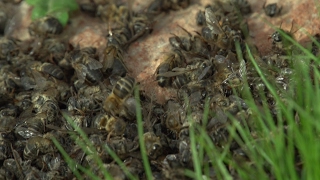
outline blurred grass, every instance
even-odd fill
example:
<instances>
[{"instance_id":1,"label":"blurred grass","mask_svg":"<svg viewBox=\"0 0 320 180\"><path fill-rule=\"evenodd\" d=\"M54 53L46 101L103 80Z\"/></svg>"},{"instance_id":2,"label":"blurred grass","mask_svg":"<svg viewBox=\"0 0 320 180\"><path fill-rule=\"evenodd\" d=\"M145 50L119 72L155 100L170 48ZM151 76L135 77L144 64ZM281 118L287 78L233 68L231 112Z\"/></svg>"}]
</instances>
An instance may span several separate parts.
<instances>
[{"instance_id":1,"label":"blurred grass","mask_svg":"<svg viewBox=\"0 0 320 180\"><path fill-rule=\"evenodd\" d=\"M78 9L79 9L77 2L74 0L26 0L26 1L29 5L33 6L32 14L31 15L31 19L34 20L41 18L47 15L55 16L64 27L67 23L69 18L69 13Z\"/></svg>"}]
</instances>

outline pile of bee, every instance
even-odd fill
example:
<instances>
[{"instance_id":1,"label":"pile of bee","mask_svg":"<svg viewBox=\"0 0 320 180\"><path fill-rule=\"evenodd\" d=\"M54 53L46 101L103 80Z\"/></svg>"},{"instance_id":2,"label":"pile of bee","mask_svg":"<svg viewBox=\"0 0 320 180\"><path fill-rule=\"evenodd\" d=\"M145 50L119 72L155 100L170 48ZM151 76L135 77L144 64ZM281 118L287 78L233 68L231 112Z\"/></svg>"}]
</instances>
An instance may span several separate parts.
<instances>
[{"instance_id":1,"label":"pile of bee","mask_svg":"<svg viewBox=\"0 0 320 180\"><path fill-rule=\"evenodd\" d=\"M58 37L63 31L63 27L57 19L49 15L30 23L29 32L32 37L32 42L23 42L11 37L5 31L0 39L0 165L0 179L66 179L73 178L74 174L52 141L53 136L59 142L67 153L77 164L88 168L99 177L104 177L94 160L93 155L78 145L81 137L74 136L74 124L86 132L105 168L116 179L127 179L127 175L106 151L105 146L109 147L123 161L129 172L140 179L146 178L141 158L136 117L137 102L133 92L138 82L129 75L123 60L124 53L133 41L146 36L152 36L152 29L155 22L154 18L162 12L187 8L190 4L190 0L153 0L145 12L136 13L124 4L91 1L86 3L79 4L83 11L100 17L104 23L117 23L115 27L106 32L107 46L100 55L94 47L79 48L71 46L66 39ZM203 126L216 147L223 148L230 142L230 154L246 157L245 153L235 141L231 139L227 127L231 124L230 113L241 124L250 122L252 114L243 94L244 79L246 75L250 90L257 104L262 104L262 92L276 116L275 101L250 62L245 46L245 42L248 28L244 20L239 18L251 12L250 6L246 0L231 0L224 2L216 1L197 13L195 21L201 28L201 32L190 32L180 26L184 36L173 35L168 40L172 49L163 56L163 61L155 71L155 79L161 88L174 88L177 92L177 98L169 100L165 105L156 104L152 97L148 97L140 90L141 107L144 131L143 137L150 162L154 179L186 179L183 169L193 169L190 145L189 130L191 124ZM287 58L288 46L278 31L271 35L273 54L260 58L257 54L254 58L270 81L275 82L280 94L290 90L290 75L294 72ZM209 108L208 121L202 120L206 103ZM212 167L210 174L210 179L215 178L215 173ZM320 54L315 45L311 51L315 54ZM243 57L236 55L237 48L243 52ZM73 123L68 122L63 114L68 116Z\"/></svg>"}]
</instances>

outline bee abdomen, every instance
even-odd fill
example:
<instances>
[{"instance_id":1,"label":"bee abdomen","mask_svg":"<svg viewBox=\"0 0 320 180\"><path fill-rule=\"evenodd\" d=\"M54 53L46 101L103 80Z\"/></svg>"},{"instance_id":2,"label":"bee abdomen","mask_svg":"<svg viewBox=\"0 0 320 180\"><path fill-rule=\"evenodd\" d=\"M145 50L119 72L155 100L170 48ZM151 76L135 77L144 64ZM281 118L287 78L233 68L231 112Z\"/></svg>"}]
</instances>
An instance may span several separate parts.
<instances>
[{"instance_id":1,"label":"bee abdomen","mask_svg":"<svg viewBox=\"0 0 320 180\"><path fill-rule=\"evenodd\" d=\"M58 79L63 79L64 75L63 72L60 67L50 63L43 63L41 66L40 70L43 72L47 73Z\"/></svg>"},{"instance_id":2,"label":"bee abdomen","mask_svg":"<svg viewBox=\"0 0 320 180\"><path fill-rule=\"evenodd\" d=\"M37 149L36 145L32 144L26 144L26 148L25 146L23 153L24 159L31 160L35 159L38 155L39 153L39 149Z\"/></svg>"},{"instance_id":3,"label":"bee abdomen","mask_svg":"<svg viewBox=\"0 0 320 180\"><path fill-rule=\"evenodd\" d=\"M170 69L170 63L165 62L161 64L160 63L156 79L158 83L159 86L164 87L169 85L170 83L170 78L159 75L160 74L162 74L168 72Z\"/></svg>"},{"instance_id":4,"label":"bee abdomen","mask_svg":"<svg viewBox=\"0 0 320 180\"><path fill-rule=\"evenodd\" d=\"M135 82L134 78L127 76L128 77L121 78L116 84L113 90L113 93L120 98L123 99L131 93L133 89L134 83Z\"/></svg>"},{"instance_id":5,"label":"bee abdomen","mask_svg":"<svg viewBox=\"0 0 320 180\"><path fill-rule=\"evenodd\" d=\"M179 89L184 85L188 83L188 81L185 75L179 75L179 77L178 75L174 81L173 81L172 85L175 89Z\"/></svg>"},{"instance_id":6,"label":"bee abdomen","mask_svg":"<svg viewBox=\"0 0 320 180\"><path fill-rule=\"evenodd\" d=\"M46 33L53 34L61 34L63 30L63 26L62 25L59 21L59 20L53 17L47 17L47 19L46 19L44 24L42 25L46 28L43 29L46 29Z\"/></svg>"}]
</instances>

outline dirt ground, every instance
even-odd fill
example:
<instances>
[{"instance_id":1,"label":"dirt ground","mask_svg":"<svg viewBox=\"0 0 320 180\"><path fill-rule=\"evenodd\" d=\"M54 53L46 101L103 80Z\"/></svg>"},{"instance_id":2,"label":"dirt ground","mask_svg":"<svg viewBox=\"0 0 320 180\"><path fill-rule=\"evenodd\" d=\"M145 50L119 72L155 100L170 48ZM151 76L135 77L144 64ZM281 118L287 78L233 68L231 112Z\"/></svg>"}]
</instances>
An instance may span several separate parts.
<instances>
[{"instance_id":1,"label":"dirt ground","mask_svg":"<svg viewBox=\"0 0 320 180\"><path fill-rule=\"evenodd\" d=\"M197 1L193 0L188 8L177 11L171 11L167 14L163 13L157 17L152 34L144 37L131 44L124 57L124 61L129 70L129 74L136 78L147 95L155 95L157 102L162 103L171 98L175 98L176 90L168 88L162 88L157 85L154 74L157 67L162 61L163 53L170 51L168 39L173 33L177 35L185 35L178 25L183 27L190 31L200 31L200 27L196 26L195 17L196 13L200 10L204 10L204 7L212 1L206 0ZM315 0L285 0L281 1L273 0L267 0L267 4L276 2L282 9L281 13L277 16L271 18L265 15L263 8L264 1L249 0L252 10L251 14L245 17L249 26L251 40L257 46L260 51L261 55L265 55L271 50L271 42L269 37L274 30L270 25L271 24L275 27L280 27L285 30L293 32L296 39L301 43L306 44L311 41L307 37L307 33L313 35L320 32L320 3ZM71 17L70 22L65 28L63 36L69 36L71 44L75 45L79 44L81 47L94 46L101 50L105 47L106 43L104 36L108 33L108 29L107 25L97 18L78 12ZM27 28L31 21L30 16L32 8L23 1L17 8L20 13L21 21L12 32L12 35L17 38L23 40L30 38ZM145 9L151 1L138 0L133 3L133 10L137 11L141 11Z\"/></svg>"}]
</instances>

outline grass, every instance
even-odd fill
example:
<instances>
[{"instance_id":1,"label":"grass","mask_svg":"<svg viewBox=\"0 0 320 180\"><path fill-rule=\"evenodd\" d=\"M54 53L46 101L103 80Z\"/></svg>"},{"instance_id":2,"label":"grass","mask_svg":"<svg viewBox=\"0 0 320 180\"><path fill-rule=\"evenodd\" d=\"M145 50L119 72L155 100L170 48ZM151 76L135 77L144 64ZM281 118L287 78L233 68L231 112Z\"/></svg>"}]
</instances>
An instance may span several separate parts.
<instances>
[{"instance_id":1,"label":"grass","mask_svg":"<svg viewBox=\"0 0 320 180\"><path fill-rule=\"evenodd\" d=\"M269 107L266 102L266 98L261 94L263 101L262 107L257 107L253 98L248 91L249 87L245 84L243 92L247 95L245 100L249 107L250 111L250 116L248 121L230 116L231 122L228 127L228 131L230 135L228 142L235 141L240 145L242 154L237 154L230 152L230 143L225 144L223 148L216 147L207 133L204 126L198 125L193 122L190 116L188 118L190 125L190 145L194 169L185 169L185 175L193 179L208 179L210 173L214 173L217 179L233 179L236 175L241 179L267 179L274 178L279 180L290 179L318 179L320 176L319 166L320 168L320 124L319 120L320 114L320 86L319 88L320 73L317 67L319 64L319 58L314 56L309 50L303 47L286 34L279 32L289 41L293 44L293 56L289 58L292 63L292 67L295 71L291 78L293 79L292 88L294 92L289 91L281 97L276 87L265 76L257 63L248 46L246 48L249 55L249 59L269 91L275 100L275 105L277 110L276 121L272 116ZM137 111L137 119L140 149L147 179L152 179L152 174L143 139L143 125L140 104L138 104ZM63 156L76 177L82 180L81 173L87 174L92 179L100 179L89 170L75 163L64 151L55 139L54 142ZM89 149L86 153L95 155L94 160L101 168L105 179L112 179L96 155L95 151L85 134L73 124L74 129L85 142L81 146L85 149ZM137 179L126 168L122 161L107 147L105 148L109 153L126 173L129 179ZM208 121L209 107L207 100L204 112L203 121ZM135 90L135 96L139 102L138 90ZM242 59L241 51L237 51L237 55ZM69 122L70 120L66 115L65 117ZM246 79L244 76L244 81L246 84ZM311 74L313 78L309 78Z\"/></svg>"}]
</instances>

